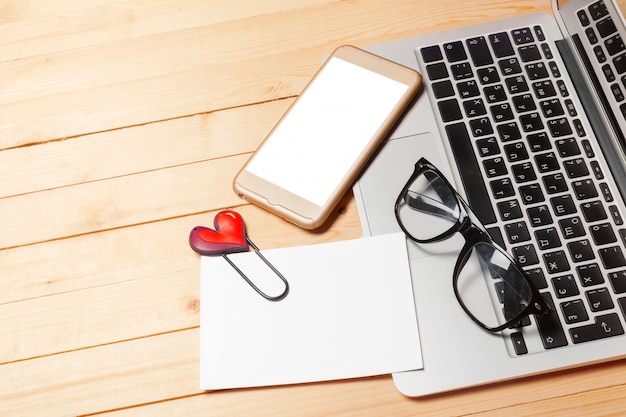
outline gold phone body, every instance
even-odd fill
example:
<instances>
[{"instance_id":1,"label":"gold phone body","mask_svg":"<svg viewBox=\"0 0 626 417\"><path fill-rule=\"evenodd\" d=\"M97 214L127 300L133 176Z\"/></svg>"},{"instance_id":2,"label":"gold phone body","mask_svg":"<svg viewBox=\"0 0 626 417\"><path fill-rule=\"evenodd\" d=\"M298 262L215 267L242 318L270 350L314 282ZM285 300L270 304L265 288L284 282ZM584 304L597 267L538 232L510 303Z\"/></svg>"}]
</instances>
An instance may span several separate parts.
<instances>
[{"instance_id":1,"label":"gold phone body","mask_svg":"<svg viewBox=\"0 0 626 417\"><path fill-rule=\"evenodd\" d=\"M322 225L386 136L411 102L421 85L421 75L411 69L351 46L341 46L333 52L236 177L233 183L234 190L242 197L305 229L314 229Z\"/></svg>"}]
</instances>

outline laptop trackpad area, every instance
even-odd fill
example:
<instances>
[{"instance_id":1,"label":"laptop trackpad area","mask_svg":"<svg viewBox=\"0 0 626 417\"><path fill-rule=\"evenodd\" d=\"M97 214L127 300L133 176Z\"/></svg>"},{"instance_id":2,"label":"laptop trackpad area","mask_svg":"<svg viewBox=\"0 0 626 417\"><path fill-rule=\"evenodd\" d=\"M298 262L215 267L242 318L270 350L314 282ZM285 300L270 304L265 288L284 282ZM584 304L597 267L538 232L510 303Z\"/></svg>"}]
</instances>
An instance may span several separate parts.
<instances>
[{"instance_id":1,"label":"laptop trackpad area","mask_svg":"<svg viewBox=\"0 0 626 417\"><path fill-rule=\"evenodd\" d=\"M394 208L395 202L400 192L412 174L416 163L423 156L446 173L448 164L441 162L446 159L441 153L435 136L429 132L388 140L360 178L354 189L364 234L377 235L401 231L395 217ZM428 245L428 252L409 243L409 259L415 259L434 254L440 250L439 245Z\"/></svg>"}]
</instances>

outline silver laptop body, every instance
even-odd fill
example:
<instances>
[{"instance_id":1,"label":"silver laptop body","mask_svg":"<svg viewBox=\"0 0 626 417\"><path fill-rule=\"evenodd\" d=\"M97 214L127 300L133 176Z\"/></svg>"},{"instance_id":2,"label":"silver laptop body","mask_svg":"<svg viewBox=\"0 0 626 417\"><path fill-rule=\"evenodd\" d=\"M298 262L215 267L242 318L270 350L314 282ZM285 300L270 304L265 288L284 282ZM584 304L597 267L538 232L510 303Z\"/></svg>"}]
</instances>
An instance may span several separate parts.
<instances>
[{"instance_id":1,"label":"silver laptop body","mask_svg":"<svg viewBox=\"0 0 626 417\"><path fill-rule=\"evenodd\" d=\"M562 329L538 330L534 315L529 326L493 334L480 329L462 310L452 290L452 271L464 239L459 235L442 243L419 245L407 240L421 343L424 369L392 375L397 388L407 396L421 396L625 357L626 353L626 264L618 252L626 253L625 160L626 96L626 24L614 1L573 0L559 6L553 1L554 15L537 14L372 46L366 49L422 72L425 89L353 188L365 236L401 231L394 216L394 202L422 156L439 168L483 220L492 216L487 228L498 231L507 251L526 263L526 270L540 269L548 286L539 290L550 297ZM542 230L555 228L562 246L543 249ZM469 169L480 173L484 183L483 191L475 192L476 182L463 177ZM546 223L537 217L542 210L548 210L553 223ZM598 229L611 230L614 237L606 239L598 237ZM565 261L557 268L551 258L556 251ZM533 172L531 180L519 173L527 168ZM528 261L526 249L531 249L537 259ZM529 194L528 185L539 188L538 194ZM555 155L559 171L550 171ZM493 212L484 214L487 199ZM594 208L605 213L593 218ZM585 164L582 172L571 167ZM515 216L503 207L515 208ZM547 178L560 180L558 187ZM525 226L523 233L516 232L518 226Z\"/></svg>"}]
</instances>

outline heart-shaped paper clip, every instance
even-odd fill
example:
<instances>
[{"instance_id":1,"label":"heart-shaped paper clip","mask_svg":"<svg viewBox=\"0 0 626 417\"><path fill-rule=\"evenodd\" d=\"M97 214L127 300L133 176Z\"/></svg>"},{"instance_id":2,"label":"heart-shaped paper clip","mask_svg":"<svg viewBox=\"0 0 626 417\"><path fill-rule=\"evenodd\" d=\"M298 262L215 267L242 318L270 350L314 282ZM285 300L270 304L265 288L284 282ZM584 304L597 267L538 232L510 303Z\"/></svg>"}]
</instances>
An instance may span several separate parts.
<instances>
[{"instance_id":1,"label":"heart-shaped paper clip","mask_svg":"<svg viewBox=\"0 0 626 417\"><path fill-rule=\"evenodd\" d=\"M241 215L235 211L229 210L223 210L216 214L214 221L214 229L201 226L194 227L191 232L189 238L189 243L192 249L202 255L209 256L216 256L221 255L240 275L255 291L268 300L273 301L279 301L286 297L289 291L289 284L282 274L263 256L258 248L248 237L245 228L245 224ZM262 291L228 258L227 254L248 251L250 246L263 261L285 284L285 290L277 296L272 296L268 295Z\"/></svg>"}]
</instances>

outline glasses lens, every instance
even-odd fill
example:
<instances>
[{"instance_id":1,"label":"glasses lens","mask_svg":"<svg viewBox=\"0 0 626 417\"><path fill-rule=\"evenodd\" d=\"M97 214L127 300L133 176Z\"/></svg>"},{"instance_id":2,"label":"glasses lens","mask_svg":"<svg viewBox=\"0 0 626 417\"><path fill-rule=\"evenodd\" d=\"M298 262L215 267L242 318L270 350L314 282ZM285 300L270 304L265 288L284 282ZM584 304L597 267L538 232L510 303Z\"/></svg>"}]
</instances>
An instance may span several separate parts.
<instances>
[{"instance_id":1,"label":"glasses lens","mask_svg":"<svg viewBox=\"0 0 626 417\"><path fill-rule=\"evenodd\" d=\"M402 223L407 233L417 240L427 240L437 237L451 229L459 218L460 213L459 204L455 193L435 171L425 170L410 183L406 192L401 196L397 209L398 220Z\"/></svg>"},{"instance_id":2,"label":"glasses lens","mask_svg":"<svg viewBox=\"0 0 626 417\"><path fill-rule=\"evenodd\" d=\"M473 247L467 262L462 269L456 282L459 299L472 316L488 328L494 328L509 323L529 305L532 297L531 287L524 272L501 250L488 243L480 242Z\"/></svg>"}]
</instances>

